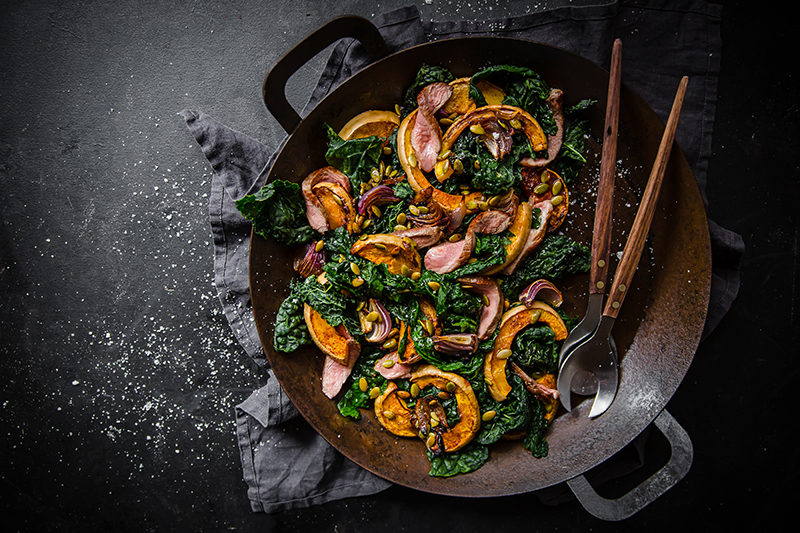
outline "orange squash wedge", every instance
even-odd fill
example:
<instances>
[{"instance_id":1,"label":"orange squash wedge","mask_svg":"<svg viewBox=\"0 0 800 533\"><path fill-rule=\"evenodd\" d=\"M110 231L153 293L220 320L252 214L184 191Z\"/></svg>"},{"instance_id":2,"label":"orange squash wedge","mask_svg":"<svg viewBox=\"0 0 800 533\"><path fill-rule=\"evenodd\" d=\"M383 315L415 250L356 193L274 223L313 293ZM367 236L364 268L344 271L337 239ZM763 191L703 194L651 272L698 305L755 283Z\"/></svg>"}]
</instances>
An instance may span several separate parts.
<instances>
[{"instance_id":1,"label":"orange squash wedge","mask_svg":"<svg viewBox=\"0 0 800 533\"><path fill-rule=\"evenodd\" d=\"M457 374L443 371L432 365L423 365L412 373L411 381L423 389L428 386L432 385L442 390L446 390L449 382L455 386L452 393L456 397L460 419L455 425L448 430L441 433L445 453L458 450L467 445L475 436L480 428L481 420L480 410L477 399L471 386L467 380Z\"/></svg>"},{"instance_id":2,"label":"orange squash wedge","mask_svg":"<svg viewBox=\"0 0 800 533\"><path fill-rule=\"evenodd\" d=\"M322 352L336 361L347 366L351 359L358 356L360 352L360 345L355 341L342 334L339 329L331 326L324 319L317 311L307 304L304 304L304 318L312 339Z\"/></svg>"},{"instance_id":3,"label":"orange squash wedge","mask_svg":"<svg viewBox=\"0 0 800 533\"><path fill-rule=\"evenodd\" d=\"M549 169L544 169L540 171L529 168L523 168L521 183L523 188L529 195L529 203L535 204L548 199L553 205L553 209L548 219L547 233L552 233L562 225L567 215L569 207L569 192L563 178L555 172Z\"/></svg>"},{"instance_id":4,"label":"orange squash wedge","mask_svg":"<svg viewBox=\"0 0 800 533\"><path fill-rule=\"evenodd\" d=\"M339 135L342 139L347 140L362 138L374 135L385 139L389 137L392 133L400 125L400 118L396 113L391 111L370 110L358 114L345 124L340 131Z\"/></svg>"},{"instance_id":5,"label":"orange squash wedge","mask_svg":"<svg viewBox=\"0 0 800 533\"><path fill-rule=\"evenodd\" d=\"M526 327L538 321L546 324L554 331L556 340L563 340L567 337L568 331L562 319L553 308L543 302L533 301L530 308L522 305L511 308L503 315L495 342L494 349L485 356L484 363L484 377L491 395L497 401L504 401L512 389L506 375L507 357L502 357L511 349L515 335Z\"/></svg>"},{"instance_id":6,"label":"orange squash wedge","mask_svg":"<svg viewBox=\"0 0 800 533\"><path fill-rule=\"evenodd\" d=\"M372 234L361 238L355 242L351 248L351 253L376 264L386 264L389 271L394 274L410 275L421 270L422 262L416 247L411 239L389 234Z\"/></svg>"},{"instance_id":7,"label":"orange squash wedge","mask_svg":"<svg viewBox=\"0 0 800 533\"><path fill-rule=\"evenodd\" d=\"M457 119L447 130L443 136L440 150L440 154L445 154L450 151L458 138L464 131L472 126L477 126L483 121L501 119L505 121L514 121L519 122L519 126L528 138L532 149L536 151L547 150L547 137L538 122L529 113L518 107L506 105L488 105L473 110ZM444 181L454 172L451 164L445 164L446 159L442 159L436 166L435 175L439 183Z\"/></svg>"},{"instance_id":8,"label":"orange squash wedge","mask_svg":"<svg viewBox=\"0 0 800 533\"><path fill-rule=\"evenodd\" d=\"M449 216L465 202L462 196L447 193L432 186L417 163L410 139L417 110L415 110L402 121L399 127L397 137L397 154L409 184L416 193L428 188L433 188L432 198Z\"/></svg>"},{"instance_id":9,"label":"orange squash wedge","mask_svg":"<svg viewBox=\"0 0 800 533\"><path fill-rule=\"evenodd\" d=\"M529 202L521 202L516 210L514 218L508 229L512 235L510 238L510 243L505 247L506 253L506 260L501 264L490 268L481 273L484 275L493 275L499 272L514 261L518 257L522 250L532 226L533 216L533 208Z\"/></svg>"},{"instance_id":10,"label":"orange squash wedge","mask_svg":"<svg viewBox=\"0 0 800 533\"><path fill-rule=\"evenodd\" d=\"M376 418L382 426L392 434L402 437L417 437L418 431L413 421L413 410L409 408L403 398L398 395L399 390L394 382L389 381L384 392L375 399L374 404L374 410Z\"/></svg>"}]
</instances>

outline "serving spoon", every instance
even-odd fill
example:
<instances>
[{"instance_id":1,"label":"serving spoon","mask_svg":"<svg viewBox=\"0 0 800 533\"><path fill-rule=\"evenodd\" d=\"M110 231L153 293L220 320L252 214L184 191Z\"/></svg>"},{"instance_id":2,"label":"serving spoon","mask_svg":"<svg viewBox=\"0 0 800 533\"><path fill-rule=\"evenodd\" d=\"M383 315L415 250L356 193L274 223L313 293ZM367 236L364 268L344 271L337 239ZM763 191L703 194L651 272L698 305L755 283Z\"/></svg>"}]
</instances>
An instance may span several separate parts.
<instances>
[{"instance_id":1,"label":"serving spoon","mask_svg":"<svg viewBox=\"0 0 800 533\"><path fill-rule=\"evenodd\" d=\"M614 401L618 385L618 364L611 337L611 330L617 317L637 267L654 214L665 170L671 150L689 78L684 76L681 80L659 148L640 204L628 238L598 327L590 337L568 354L560 369L557 385L562 405L571 412L571 388L573 380L580 372L592 372L597 380L597 392L589 416L594 418L604 413Z\"/></svg>"}]
</instances>

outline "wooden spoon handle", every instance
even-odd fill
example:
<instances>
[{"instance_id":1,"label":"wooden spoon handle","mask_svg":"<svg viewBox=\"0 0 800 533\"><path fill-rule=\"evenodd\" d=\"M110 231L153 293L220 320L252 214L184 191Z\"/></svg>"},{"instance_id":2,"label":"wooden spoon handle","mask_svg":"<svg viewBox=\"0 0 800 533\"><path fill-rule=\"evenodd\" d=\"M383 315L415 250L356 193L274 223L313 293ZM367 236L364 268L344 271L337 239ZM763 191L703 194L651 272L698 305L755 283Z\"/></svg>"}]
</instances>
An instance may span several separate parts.
<instances>
[{"instance_id":1,"label":"wooden spoon handle","mask_svg":"<svg viewBox=\"0 0 800 533\"><path fill-rule=\"evenodd\" d=\"M603 314L616 319L639 262L644 245L654 214L660 189L672 146L689 78L684 76L680 83L653 167L627 241L624 248L622 259L618 265L610 293Z\"/></svg>"},{"instance_id":2,"label":"wooden spoon handle","mask_svg":"<svg viewBox=\"0 0 800 533\"><path fill-rule=\"evenodd\" d=\"M594 220L589 290L590 294L604 294L606 290L612 222L613 191L614 187L617 149L621 59L621 39L616 39L613 44L611 64L609 74L609 81L602 149L600 175L597 196L597 202Z\"/></svg>"}]
</instances>

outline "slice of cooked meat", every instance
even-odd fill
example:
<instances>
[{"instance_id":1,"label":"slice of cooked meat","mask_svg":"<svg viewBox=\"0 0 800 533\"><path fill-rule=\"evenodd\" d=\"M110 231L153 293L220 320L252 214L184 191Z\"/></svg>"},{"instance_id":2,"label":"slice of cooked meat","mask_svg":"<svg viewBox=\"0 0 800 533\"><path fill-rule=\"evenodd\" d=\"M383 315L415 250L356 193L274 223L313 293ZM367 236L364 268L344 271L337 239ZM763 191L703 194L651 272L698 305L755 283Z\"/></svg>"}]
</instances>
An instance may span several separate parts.
<instances>
[{"instance_id":1,"label":"slice of cooked meat","mask_svg":"<svg viewBox=\"0 0 800 533\"><path fill-rule=\"evenodd\" d=\"M475 294L486 296L485 302L489 305L484 305L481 309L477 331L478 339L483 340L490 338L499 324L503 313L503 295L499 285L495 279L491 277L477 276L472 276L458 279L464 289Z\"/></svg>"},{"instance_id":2,"label":"slice of cooked meat","mask_svg":"<svg viewBox=\"0 0 800 533\"><path fill-rule=\"evenodd\" d=\"M346 175L331 166L327 166L316 170L309 174L303 181L301 186L301 190L306 206L306 215L312 228L321 233L323 233L329 229L324 207L321 202L313 192L313 188L320 183L329 183L337 185L341 187L349 194L350 190L350 182Z\"/></svg>"},{"instance_id":3,"label":"slice of cooked meat","mask_svg":"<svg viewBox=\"0 0 800 533\"><path fill-rule=\"evenodd\" d=\"M554 160L563 145L564 133L564 117L562 103L563 91L556 88L552 88L546 102L552 111L554 120L557 125L557 132L553 135L548 135L547 158L535 158L527 157L520 160L520 164L526 167L540 169L546 166Z\"/></svg>"},{"instance_id":4,"label":"slice of cooked meat","mask_svg":"<svg viewBox=\"0 0 800 533\"><path fill-rule=\"evenodd\" d=\"M425 172L432 171L436 163L441 145L441 129L434 115L452 95L452 88L447 84L440 82L435 82L424 87L417 96L418 110L412 130L410 141L420 167Z\"/></svg>"},{"instance_id":5,"label":"slice of cooked meat","mask_svg":"<svg viewBox=\"0 0 800 533\"><path fill-rule=\"evenodd\" d=\"M539 224L537 228L531 229L520 253L514 260L501 271L501 274L508 275L512 274L521 262L536 249L540 246L547 232L549 217L553 210L552 204L549 200L545 200L536 204L531 207L540 209L539 220Z\"/></svg>"},{"instance_id":6,"label":"slice of cooked meat","mask_svg":"<svg viewBox=\"0 0 800 533\"><path fill-rule=\"evenodd\" d=\"M445 234L440 226L424 226L403 230L399 230L392 232L392 234L401 237L408 237L413 241L418 249L420 249L432 246L440 242Z\"/></svg>"}]
</instances>

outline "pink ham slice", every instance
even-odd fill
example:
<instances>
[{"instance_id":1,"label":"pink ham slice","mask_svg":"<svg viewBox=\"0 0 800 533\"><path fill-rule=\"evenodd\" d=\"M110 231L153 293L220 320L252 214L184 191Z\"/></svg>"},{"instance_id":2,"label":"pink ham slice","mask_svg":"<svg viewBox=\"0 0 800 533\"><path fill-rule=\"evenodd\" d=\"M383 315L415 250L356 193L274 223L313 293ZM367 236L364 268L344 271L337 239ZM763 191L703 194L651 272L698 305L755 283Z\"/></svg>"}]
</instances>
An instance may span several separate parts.
<instances>
[{"instance_id":1,"label":"pink ham slice","mask_svg":"<svg viewBox=\"0 0 800 533\"><path fill-rule=\"evenodd\" d=\"M435 82L424 87L417 96L418 110L411 133L410 142L420 167L425 172L432 171L436 163L441 146L441 129L434 115L447 101L452 94L452 88L447 84L440 82Z\"/></svg>"},{"instance_id":2,"label":"pink ham slice","mask_svg":"<svg viewBox=\"0 0 800 533\"><path fill-rule=\"evenodd\" d=\"M547 231L549 217L553 209L552 203L548 200L544 200L533 205L532 207L540 209L539 224L538 228L530 230L525 243L518 257L502 270L500 274L508 275L512 274L521 262L536 249L539 247L543 240Z\"/></svg>"},{"instance_id":3,"label":"pink ham slice","mask_svg":"<svg viewBox=\"0 0 800 533\"><path fill-rule=\"evenodd\" d=\"M424 227L414 228L403 230L399 230L392 232L392 234L401 237L407 237L413 240L418 249L420 249L432 246L438 243L442 240L444 233L440 226L426 226Z\"/></svg>"},{"instance_id":4,"label":"pink ham slice","mask_svg":"<svg viewBox=\"0 0 800 533\"><path fill-rule=\"evenodd\" d=\"M345 191L350 192L350 182L346 175L333 167L327 166L314 171L305 178L302 183L301 188L306 207L306 215L312 228L321 233L323 233L329 229L327 220L325 216L323 206L316 196L313 191L314 186L324 182L340 185Z\"/></svg>"},{"instance_id":5,"label":"pink ham slice","mask_svg":"<svg viewBox=\"0 0 800 533\"><path fill-rule=\"evenodd\" d=\"M451 272L465 263L472 253L475 243L475 233L496 234L506 230L511 222L511 217L502 211L490 210L478 214L470 223L466 233L464 239L454 242L444 242L429 249L425 255L424 262L425 268L439 274L443 274Z\"/></svg>"},{"instance_id":6,"label":"pink ham slice","mask_svg":"<svg viewBox=\"0 0 800 533\"><path fill-rule=\"evenodd\" d=\"M397 350L386 355L377 361L374 366L375 370L387 380L409 378L411 377L411 365L404 364L399 362L399 356ZM387 368L384 364L387 361L393 361L393 364Z\"/></svg>"},{"instance_id":7,"label":"pink ham slice","mask_svg":"<svg viewBox=\"0 0 800 533\"><path fill-rule=\"evenodd\" d=\"M554 120L557 126L557 132L553 135L548 135L547 157L534 159L529 156L520 160L520 165L531 168L540 169L546 166L554 160L563 145L564 131L564 118L562 106L562 101L563 93L560 89L552 88L546 102L552 111Z\"/></svg>"},{"instance_id":8,"label":"pink ham slice","mask_svg":"<svg viewBox=\"0 0 800 533\"><path fill-rule=\"evenodd\" d=\"M478 339L483 340L490 338L499 324L503 313L503 295L499 285L493 278L489 277L473 276L474 277L459 278L459 282L464 286L466 290L477 294L486 296L488 303L481 308L477 332Z\"/></svg>"}]
</instances>

